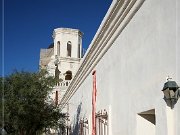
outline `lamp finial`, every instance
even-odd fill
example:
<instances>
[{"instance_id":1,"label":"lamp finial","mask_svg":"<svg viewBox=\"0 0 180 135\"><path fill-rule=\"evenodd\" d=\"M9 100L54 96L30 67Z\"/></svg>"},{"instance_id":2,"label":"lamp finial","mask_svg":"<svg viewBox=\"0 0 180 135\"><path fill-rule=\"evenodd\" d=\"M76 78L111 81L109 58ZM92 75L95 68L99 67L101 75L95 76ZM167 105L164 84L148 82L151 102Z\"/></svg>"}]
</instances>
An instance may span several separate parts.
<instances>
[{"instance_id":1,"label":"lamp finial","mask_svg":"<svg viewBox=\"0 0 180 135\"><path fill-rule=\"evenodd\" d=\"M166 80L167 82L173 79L168 75L168 77L166 77Z\"/></svg>"}]
</instances>

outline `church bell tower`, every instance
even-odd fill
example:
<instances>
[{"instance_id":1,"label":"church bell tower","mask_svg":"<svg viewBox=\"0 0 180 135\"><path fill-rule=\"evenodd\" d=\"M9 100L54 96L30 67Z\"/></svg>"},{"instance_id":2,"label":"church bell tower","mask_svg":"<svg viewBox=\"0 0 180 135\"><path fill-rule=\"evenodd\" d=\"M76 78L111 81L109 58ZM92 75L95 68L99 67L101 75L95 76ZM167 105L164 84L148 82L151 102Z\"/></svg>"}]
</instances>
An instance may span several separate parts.
<instances>
[{"instance_id":1,"label":"church bell tower","mask_svg":"<svg viewBox=\"0 0 180 135\"><path fill-rule=\"evenodd\" d=\"M52 37L54 42L47 48L49 49L41 49L40 58L40 66L44 68L46 68L50 75L54 76L56 82L56 86L53 91L52 95L52 99L55 96L57 101L61 100L70 83L76 72L79 67L80 61L82 57L82 35L83 35L81 31L77 29L63 28L56 28L58 29L54 29Z\"/></svg>"},{"instance_id":2,"label":"church bell tower","mask_svg":"<svg viewBox=\"0 0 180 135\"><path fill-rule=\"evenodd\" d=\"M64 28L56 28L58 29L54 29L53 36L52 36L54 40L54 64L55 68L54 72L55 80L57 81L56 86L57 84L56 88L60 93L60 99L63 96L70 83L76 72L79 67L80 62L82 55L82 32L76 29Z\"/></svg>"},{"instance_id":3,"label":"church bell tower","mask_svg":"<svg viewBox=\"0 0 180 135\"><path fill-rule=\"evenodd\" d=\"M60 81L64 81L71 80L75 74L79 66L80 61L82 56L82 32L76 29L62 28L56 28L58 29L54 29L53 35L54 43L54 64L56 67L57 65L60 72L59 77Z\"/></svg>"}]
</instances>

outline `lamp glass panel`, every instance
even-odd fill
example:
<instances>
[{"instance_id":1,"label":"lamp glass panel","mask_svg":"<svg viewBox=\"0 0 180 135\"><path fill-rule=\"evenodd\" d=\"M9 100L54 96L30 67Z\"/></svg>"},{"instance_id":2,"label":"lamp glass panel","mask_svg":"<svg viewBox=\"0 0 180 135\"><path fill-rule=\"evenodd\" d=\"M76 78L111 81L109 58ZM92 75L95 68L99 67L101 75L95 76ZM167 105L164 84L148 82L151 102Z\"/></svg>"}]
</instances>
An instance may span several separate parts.
<instances>
[{"instance_id":1,"label":"lamp glass panel","mask_svg":"<svg viewBox=\"0 0 180 135\"><path fill-rule=\"evenodd\" d=\"M164 95L168 100L170 97L170 95L168 87L167 89L163 90Z\"/></svg>"},{"instance_id":2,"label":"lamp glass panel","mask_svg":"<svg viewBox=\"0 0 180 135\"><path fill-rule=\"evenodd\" d=\"M169 90L169 92L170 98L174 98L175 96L175 92L173 90Z\"/></svg>"}]
</instances>

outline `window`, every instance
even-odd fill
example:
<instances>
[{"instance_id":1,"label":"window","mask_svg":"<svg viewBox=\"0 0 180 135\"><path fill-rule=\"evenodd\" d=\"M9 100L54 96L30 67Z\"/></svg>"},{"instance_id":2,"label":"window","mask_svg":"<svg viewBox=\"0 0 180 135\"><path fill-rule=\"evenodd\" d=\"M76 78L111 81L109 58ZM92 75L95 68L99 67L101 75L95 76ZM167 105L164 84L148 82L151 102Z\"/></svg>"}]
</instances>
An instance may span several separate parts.
<instances>
[{"instance_id":1,"label":"window","mask_svg":"<svg viewBox=\"0 0 180 135\"><path fill-rule=\"evenodd\" d=\"M71 57L71 54L72 46L70 41L68 41L67 44L67 56L70 57Z\"/></svg>"},{"instance_id":2,"label":"window","mask_svg":"<svg viewBox=\"0 0 180 135\"><path fill-rule=\"evenodd\" d=\"M103 110L99 111L96 115L96 135L108 135L108 120L107 122L108 118L108 115L106 110L102 111Z\"/></svg>"},{"instance_id":3,"label":"window","mask_svg":"<svg viewBox=\"0 0 180 135\"><path fill-rule=\"evenodd\" d=\"M78 44L78 58L82 57L80 55L81 50L80 52L80 44Z\"/></svg>"},{"instance_id":4,"label":"window","mask_svg":"<svg viewBox=\"0 0 180 135\"><path fill-rule=\"evenodd\" d=\"M80 121L80 126L79 131L79 135L89 135L89 129L88 120L87 119L83 119L81 120Z\"/></svg>"},{"instance_id":5,"label":"window","mask_svg":"<svg viewBox=\"0 0 180 135\"><path fill-rule=\"evenodd\" d=\"M70 71L66 71L65 80L71 80L72 78L72 72Z\"/></svg>"},{"instance_id":6,"label":"window","mask_svg":"<svg viewBox=\"0 0 180 135\"><path fill-rule=\"evenodd\" d=\"M58 41L57 44L57 55L60 56L60 41Z\"/></svg>"}]
</instances>

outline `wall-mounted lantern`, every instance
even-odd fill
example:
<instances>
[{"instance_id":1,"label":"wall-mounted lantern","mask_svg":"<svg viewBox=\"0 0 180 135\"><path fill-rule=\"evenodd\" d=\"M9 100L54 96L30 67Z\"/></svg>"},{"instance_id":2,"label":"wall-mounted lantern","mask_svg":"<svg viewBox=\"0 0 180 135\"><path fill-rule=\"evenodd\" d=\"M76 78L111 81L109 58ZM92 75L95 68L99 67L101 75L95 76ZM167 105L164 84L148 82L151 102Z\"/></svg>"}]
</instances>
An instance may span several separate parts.
<instances>
[{"instance_id":1,"label":"wall-mounted lantern","mask_svg":"<svg viewBox=\"0 0 180 135\"><path fill-rule=\"evenodd\" d=\"M170 106L172 109L178 100L180 96L180 91L179 87L175 81L172 81L168 80L164 85L163 90L162 90L164 94L164 98L168 106Z\"/></svg>"}]
</instances>

